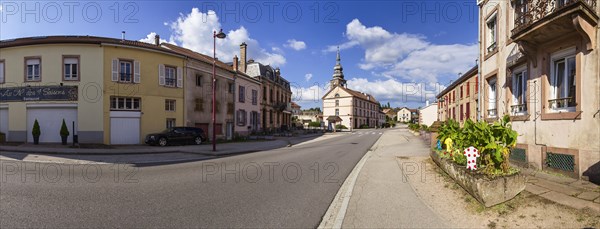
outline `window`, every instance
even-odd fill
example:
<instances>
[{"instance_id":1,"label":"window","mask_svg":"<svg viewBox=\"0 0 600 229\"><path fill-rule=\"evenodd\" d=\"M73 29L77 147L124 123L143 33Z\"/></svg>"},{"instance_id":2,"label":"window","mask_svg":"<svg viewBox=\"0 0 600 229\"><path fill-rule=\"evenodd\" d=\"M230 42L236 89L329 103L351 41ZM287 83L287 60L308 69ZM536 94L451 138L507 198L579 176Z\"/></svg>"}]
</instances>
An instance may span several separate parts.
<instances>
[{"instance_id":1,"label":"window","mask_svg":"<svg viewBox=\"0 0 600 229\"><path fill-rule=\"evenodd\" d=\"M236 117L237 119L237 125L240 126L245 126L247 122L247 112L244 110L238 110L237 113Z\"/></svg>"},{"instance_id":2,"label":"window","mask_svg":"<svg viewBox=\"0 0 600 229\"><path fill-rule=\"evenodd\" d=\"M272 124L273 124L273 111L271 110L269 110L269 123Z\"/></svg>"},{"instance_id":3,"label":"window","mask_svg":"<svg viewBox=\"0 0 600 229\"><path fill-rule=\"evenodd\" d=\"M119 69L119 81L122 82L132 82L132 73L133 75L132 65L133 65L131 61L122 61L123 60L119 61L119 63L120 68Z\"/></svg>"},{"instance_id":4,"label":"window","mask_svg":"<svg viewBox=\"0 0 600 229\"><path fill-rule=\"evenodd\" d=\"M339 109L335 109L335 115L338 116L339 116Z\"/></svg>"},{"instance_id":5,"label":"window","mask_svg":"<svg viewBox=\"0 0 600 229\"><path fill-rule=\"evenodd\" d=\"M335 95L336 98L341 96L337 93Z\"/></svg>"},{"instance_id":6,"label":"window","mask_svg":"<svg viewBox=\"0 0 600 229\"><path fill-rule=\"evenodd\" d=\"M196 85L197 87L201 87L202 85L202 75L197 74L196 77Z\"/></svg>"},{"instance_id":7,"label":"window","mask_svg":"<svg viewBox=\"0 0 600 229\"><path fill-rule=\"evenodd\" d=\"M462 99L463 97L463 87L461 84L459 94L459 99Z\"/></svg>"},{"instance_id":8,"label":"window","mask_svg":"<svg viewBox=\"0 0 600 229\"><path fill-rule=\"evenodd\" d=\"M111 100L110 105L111 110L132 111L138 111L140 110L141 100L140 98L124 97L111 97L110 100Z\"/></svg>"},{"instance_id":9,"label":"window","mask_svg":"<svg viewBox=\"0 0 600 229\"><path fill-rule=\"evenodd\" d=\"M269 96L270 102L273 102L273 89L270 89Z\"/></svg>"},{"instance_id":10,"label":"window","mask_svg":"<svg viewBox=\"0 0 600 229\"><path fill-rule=\"evenodd\" d=\"M465 106L466 108L466 119L469 119L470 117L470 104L468 101Z\"/></svg>"},{"instance_id":11,"label":"window","mask_svg":"<svg viewBox=\"0 0 600 229\"><path fill-rule=\"evenodd\" d=\"M256 90L252 90L252 105L257 105L257 101L258 91Z\"/></svg>"},{"instance_id":12,"label":"window","mask_svg":"<svg viewBox=\"0 0 600 229\"><path fill-rule=\"evenodd\" d=\"M165 102L165 111L175 111L176 100L174 100L166 99Z\"/></svg>"},{"instance_id":13,"label":"window","mask_svg":"<svg viewBox=\"0 0 600 229\"><path fill-rule=\"evenodd\" d=\"M79 57L74 56L72 57L63 57L63 67L64 65L63 72L63 80L67 81L72 80L79 80Z\"/></svg>"},{"instance_id":14,"label":"window","mask_svg":"<svg viewBox=\"0 0 600 229\"><path fill-rule=\"evenodd\" d=\"M245 101L245 87L243 86L239 86L239 102L244 103Z\"/></svg>"},{"instance_id":15,"label":"window","mask_svg":"<svg viewBox=\"0 0 600 229\"><path fill-rule=\"evenodd\" d=\"M267 99L267 88L265 87L263 87L263 101L266 101Z\"/></svg>"},{"instance_id":16,"label":"window","mask_svg":"<svg viewBox=\"0 0 600 229\"><path fill-rule=\"evenodd\" d=\"M6 83L5 82L5 64L4 60L0 60L0 84Z\"/></svg>"},{"instance_id":17,"label":"window","mask_svg":"<svg viewBox=\"0 0 600 229\"><path fill-rule=\"evenodd\" d=\"M201 98L196 98L195 101L195 106L194 110L197 111L203 111L203 99Z\"/></svg>"},{"instance_id":18,"label":"window","mask_svg":"<svg viewBox=\"0 0 600 229\"><path fill-rule=\"evenodd\" d=\"M497 113L496 102L496 80L497 79L493 78L488 81L489 86L488 87L488 117L496 117Z\"/></svg>"},{"instance_id":19,"label":"window","mask_svg":"<svg viewBox=\"0 0 600 229\"><path fill-rule=\"evenodd\" d=\"M527 4L526 0L515 0L515 8L514 12L515 22L522 25L528 22L527 17L527 10L528 12Z\"/></svg>"},{"instance_id":20,"label":"window","mask_svg":"<svg viewBox=\"0 0 600 229\"><path fill-rule=\"evenodd\" d=\"M40 81L41 79L41 58L26 58L26 81Z\"/></svg>"},{"instance_id":21,"label":"window","mask_svg":"<svg viewBox=\"0 0 600 229\"><path fill-rule=\"evenodd\" d=\"M497 16L495 12L487 21L486 23L487 27L487 52L490 53L495 51L497 47Z\"/></svg>"},{"instance_id":22,"label":"window","mask_svg":"<svg viewBox=\"0 0 600 229\"><path fill-rule=\"evenodd\" d=\"M470 93L470 82L467 82L466 85L466 97L469 97Z\"/></svg>"},{"instance_id":23,"label":"window","mask_svg":"<svg viewBox=\"0 0 600 229\"><path fill-rule=\"evenodd\" d=\"M335 100L335 106L338 107L339 105L339 100Z\"/></svg>"},{"instance_id":24,"label":"window","mask_svg":"<svg viewBox=\"0 0 600 229\"><path fill-rule=\"evenodd\" d=\"M527 93L527 79L528 77L526 69L520 69L514 71L512 78L512 85L513 103L511 107L511 111L513 115L526 113L527 109L526 97Z\"/></svg>"},{"instance_id":25,"label":"window","mask_svg":"<svg viewBox=\"0 0 600 229\"><path fill-rule=\"evenodd\" d=\"M461 104L460 107L460 112L459 117L460 115L460 121L463 121L464 116L463 109L463 104Z\"/></svg>"},{"instance_id":26,"label":"window","mask_svg":"<svg viewBox=\"0 0 600 229\"><path fill-rule=\"evenodd\" d=\"M175 127L176 123L176 119L168 118L166 120L166 128L169 129Z\"/></svg>"},{"instance_id":27,"label":"window","mask_svg":"<svg viewBox=\"0 0 600 229\"><path fill-rule=\"evenodd\" d=\"M176 85L177 76L176 75L176 68L167 66L165 68L165 86L170 87L175 87Z\"/></svg>"},{"instance_id":28,"label":"window","mask_svg":"<svg viewBox=\"0 0 600 229\"><path fill-rule=\"evenodd\" d=\"M576 61L573 52L566 55L556 55L552 57L552 62L550 80L550 92L549 107L553 110L558 111L563 110L574 111L576 104Z\"/></svg>"},{"instance_id":29,"label":"window","mask_svg":"<svg viewBox=\"0 0 600 229\"><path fill-rule=\"evenodd\" d=\"M228 92L230 93L234 93L235 87L234 89L234 84L232 83L228 83Z\"/></svg>"}]
</instances>

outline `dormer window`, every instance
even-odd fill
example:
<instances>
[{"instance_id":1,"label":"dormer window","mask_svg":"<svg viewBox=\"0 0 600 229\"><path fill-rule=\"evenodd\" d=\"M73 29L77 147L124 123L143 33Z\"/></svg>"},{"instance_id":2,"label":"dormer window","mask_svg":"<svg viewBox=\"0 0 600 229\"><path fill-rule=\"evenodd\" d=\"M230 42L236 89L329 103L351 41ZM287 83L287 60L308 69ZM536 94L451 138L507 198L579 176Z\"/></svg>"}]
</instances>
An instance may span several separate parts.
<instances>
[{"instance_id":1,"label":"dormer window","mask_svg":"<svg viewBox=\"0 0 600 229\"><path fill-rule=\"evenodd\" d=\"M335 95L336 98L341 96L337 93Z\"/></svg>"}]
</instances>

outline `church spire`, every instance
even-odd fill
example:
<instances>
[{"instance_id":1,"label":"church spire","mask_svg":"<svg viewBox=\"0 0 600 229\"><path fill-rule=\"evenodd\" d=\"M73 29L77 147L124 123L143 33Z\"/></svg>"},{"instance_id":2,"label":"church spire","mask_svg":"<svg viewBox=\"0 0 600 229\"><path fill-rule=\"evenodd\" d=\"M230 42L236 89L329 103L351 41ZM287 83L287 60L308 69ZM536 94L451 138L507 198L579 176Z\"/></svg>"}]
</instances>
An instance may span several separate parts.
<instances>
[{"instance_id":1,"label":"church spire","mask_svg":"<svg viewBox=\"0 0 600 229\"><path fill-rule=\"evenodd\" d=\"M337 85L341 86L345 86L346 84L346 80L344 79L343 68L341 64L341 62L339 46L338 47L336 59L336 64L334 67L333 79L331 81L332 86L337 86Z\"/></svg>"}]
</instances>

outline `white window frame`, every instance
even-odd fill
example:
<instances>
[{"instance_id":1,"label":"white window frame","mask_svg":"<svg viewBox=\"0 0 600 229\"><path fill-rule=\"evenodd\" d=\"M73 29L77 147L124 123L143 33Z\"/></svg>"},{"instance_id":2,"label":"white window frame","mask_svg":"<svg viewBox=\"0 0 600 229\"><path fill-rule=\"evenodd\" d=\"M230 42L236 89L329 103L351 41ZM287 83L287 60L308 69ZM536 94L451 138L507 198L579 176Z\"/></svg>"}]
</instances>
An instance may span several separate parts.
<instances>
[{"instance_id":1,"label":"white window frame","mask_svg":"<svg viewBox=\"0 0 600 229\"><path fill-rule=\"evenodd\" d=\"M110 100L110 110L113 111L140 111L141 109L141 99L136 97L111 97ZM123 106L119 106L122 102ZM129 105L129 108L126 106Z\"/></svg>"},{"instance_id":2,"label":"white window frame","mask_svg":"<svg viewBox=\"0 0 600 229\"><path fill-rule=\"evenodd\" d=\"M119 60L118 71L118 81L120 82L133 83L134 73L134 61L128 60ZM127 74L127 66L129 66L130 74L129 72L128 80L124 80L123 74ZM125 68L125 69L122 68L126 67ZM122 71L126 70L125 71L125 72Z\"/></svg>"},{"instance_id":3,"label":"white window frame","mask_svg":"<svg viewBox=\"0 0 600 229\"><path fill-rule=\"evenodd\" d=\"M172 118L167 118L166 121L166 128L168 129L172 128L176 126L176 119Z\"/></svg>"},{"instance_id":4,"label":"white window frame","mask_svg":"<svg viewBox=\"0 0 600 229\"><path fill-rule=\"evenodd\" d=\"M165 99L165 111L169 111L174 112L176 111L176 100L170 99Z\"/></svg>"},{"instance_id":5,"label":"white window frame","mask_svg":"<svg viewBox=\"0 0 600 229\"><path fill-rule=\"evenodd\" d=\"M487 53L490 53L496 50L498 46L498 27L497 12L494 12L486 21L486 47ZM490 24L493 22L494 27L490 29Z\"/></svg>"},{"instance_id":6,"label":"white window frame","mask_svg":"<svg viewBox=\"0 0 600 229\"><path fill-rule=\"evenodd\" d=\"M63 69L64 73L63 78L66 81L75 81L79 80L80 73L79 70L79 58L75 57L63 57ZM73 74L73 70L77 71L75 72L77 73ZM69 73L67 73L67 69L69 69Z\"/></svg>"},{"instance_id":7,"label":"white window frame","mask_svg":"<svg viewBox=\"0 0 600 229\"><path fill-rule=\"evenodd\" d=\"M165 66L165 74L164 72L165 80L165 86L168 87L176 87L177 85L177 68L175 67L169 66Z\"/></svg>"},{"instance_id":8,"label":"white window frame","mask_svg":"<svg viewBox=\"0 0 600 229\"><path fill-rule=\"evenodd\" d=\"M257 105L257 101L258 101L257 97L258 95L258 91L253 89L252 92L252 105Z\"/></svg>"},{"instance_id":9,"label":"white window frame","mask_svg":"<svg viewBox=\"0 0 600 229\"><path fill-rule=\"evenodd\" d=\"M338 116L339 116L339 109L335 109L335 115Z\"/></svg>"},{"instance_id":10,"label":"white window frame","mask_svg":"<svg viewBox=\"0 0 600 229\"><path fill-rule=\"evenodd\" d=\"M559 104L550 102L550 100L561 99L561 96L558 94L564 94L568 95L570 91L568 83L569 77L568 73L569 69L568 62L571 58L575 63L572 70L575 71L577 70L576 47L572 47L555 53L551 55L550 66L549 91L550 93L548 101L549 112L573 112L576 110L576 106L569 106L567 101L564 101L567 105L563 107L559 107ZM564 89L561 93L556 85L557 77L557 71L555 62L563 61L565 67L563 74L563 82L566 82ZM577 82L577 73L575 72L573 83L576 84ZM577 87L575 87L575 95L576 93Z\"/></svg>"},{"instance_id":11,"label":"white window frame","mask_svg":"<svg viewBox=\"0 0 600 229\"><path fill-rule=\"evenodd\" d=\"M488 117L493 118L497 117L498 116L497 103L497 79L498 78L494 77L488 80L488 108ZM492 110L496 110L493 113Z\"/></svg>"},{"instance_id":12,"label":"white window frame","mask_svg":"<svg viewBox=\"0 0 600 229\"><path fill-rule=\"evenodd\" d=\"M6 67L5 62L2 58L2 60L0 60L0 84L4 84L6 80L5 73L5 69Z\"/></svg>"},{"instance_id":13,"label":"white window frame","mask_svg":"<svg viewBox=\"0 0 600 229\"><path fill-rule=\"evenodd\" d=\"M37 57L33 58L26 58L25 63L26 61L26 66L25 71L26 81L41 81L41 62L42 62L41 58ZM31 67L31 73L30 70L30 65ZM36 62L34 63L29 63L31 62Z\"/></svg>"},{"instance_id":14,"label":"white window frame","mask_svg":"<svg viewBox=\"0 0 600 229\"><path fill-rule=\"evenodd\" d=\"M512 71L512 102L511 111L512 115L527 115L527 92L528 86L527 84L529 76L526 66L521 66ZM521 80L518 80L519 75L521 76ZM519 97L521 97L522 101L519 101Z\"/></svg>"}]
</instances>

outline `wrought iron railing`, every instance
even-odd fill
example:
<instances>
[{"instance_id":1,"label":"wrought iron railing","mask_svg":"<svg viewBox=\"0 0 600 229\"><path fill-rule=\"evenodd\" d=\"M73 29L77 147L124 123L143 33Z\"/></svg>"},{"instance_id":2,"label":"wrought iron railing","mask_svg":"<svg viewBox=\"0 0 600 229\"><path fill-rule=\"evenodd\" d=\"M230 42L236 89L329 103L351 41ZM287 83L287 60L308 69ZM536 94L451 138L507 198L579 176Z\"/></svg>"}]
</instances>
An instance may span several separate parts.
<instances>
[{"instance_id":1,"label":"wrought iron railing","mask_svg":"<svg viewBox=\"0 0 600 229\"><path fill-rule=\"evenodd\" d=\"M515 33L521 31L530 25L554 13L566 7L576 4L582 3L587 6L591 9L595 9L597 4L598 0L524 0L522 1L516 1L515 10L515 27L512 32Z\"/></svg>"},{"instance_id":2,"label":"wrought iron railing","mask_svg":"<svg viewBox=\"0 0 600 229\"><path fill-rule=\"evenodd\" d=\"M165 86L170 87L175 87L176 83L176 79L172 78L165 78Z\"/></svg>"}]
</instances>

